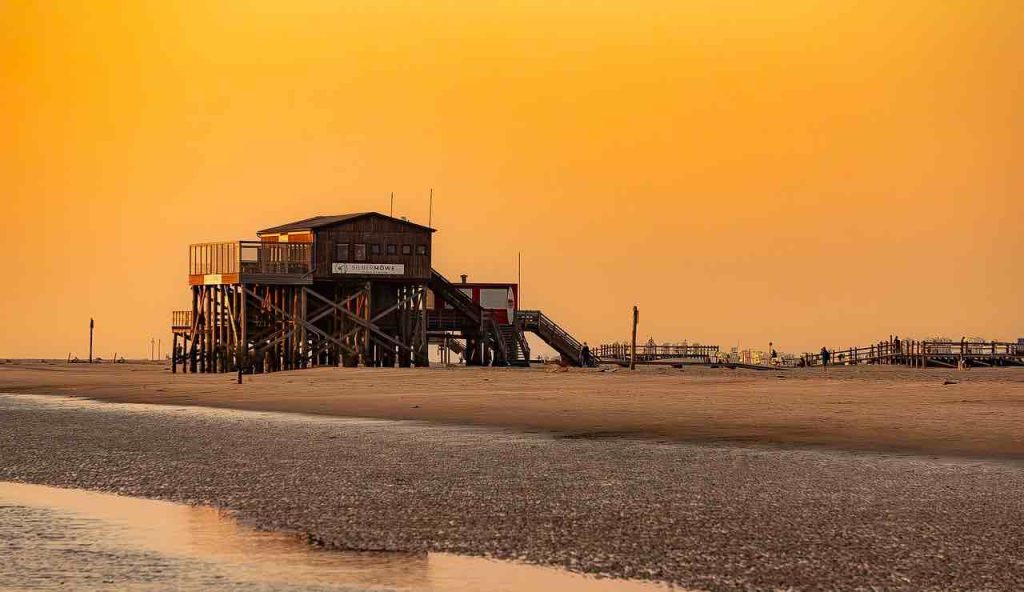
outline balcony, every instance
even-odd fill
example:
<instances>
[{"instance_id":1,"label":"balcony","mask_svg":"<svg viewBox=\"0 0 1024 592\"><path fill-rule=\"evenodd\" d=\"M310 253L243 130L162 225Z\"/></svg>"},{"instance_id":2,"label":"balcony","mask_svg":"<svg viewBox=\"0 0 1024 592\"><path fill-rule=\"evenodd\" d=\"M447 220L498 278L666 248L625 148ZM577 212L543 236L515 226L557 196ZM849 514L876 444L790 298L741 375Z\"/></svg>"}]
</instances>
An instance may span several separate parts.
<instances>
[{"instance_id":1,"label":"balcony","mask_svg":"<svg viewBox=\"0 0 1024 592\"><path fill-rule=\"evenodd\" d=\"M172 324L171 322L172 331L181 331L190 329L192 325L192 310L174 310L172 313Z\"/></svg>"},{"instance_id":2,"label":"balcony","mask_svg":"<svg viewBox=\"0 0 1024 592\"><path fill-rule=\"evenodd\" d=\"M277 243L257 241L236 241L193 244L189 249L189 285L243 284L312 284L312 245L308 243Z\"/></svg>"}]
</instances>

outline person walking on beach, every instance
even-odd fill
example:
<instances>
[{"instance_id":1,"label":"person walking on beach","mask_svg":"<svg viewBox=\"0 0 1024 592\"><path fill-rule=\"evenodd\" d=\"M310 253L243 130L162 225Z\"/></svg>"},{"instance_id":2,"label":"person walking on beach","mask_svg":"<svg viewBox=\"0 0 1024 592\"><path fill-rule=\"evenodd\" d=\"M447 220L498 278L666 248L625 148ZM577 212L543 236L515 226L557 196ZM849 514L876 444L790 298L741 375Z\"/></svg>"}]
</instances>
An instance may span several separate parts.
<instances>
[{"instance_id":1,"label":"person walking on beach","mask_svg":"<svg viewBox=\"0 0 1024 592\"><path fill-rule=\"evenodd\" d=\"M590 349L587 343L585 341L582 346L580 358L581 366L586 367L592 367Z\"/></svg>"},{"instance_id":2,"label":"person walking on beach","mask_svg":"<svg viewBox=\"0 0 1024 592\"><path fill-rule=\"evenodd\" d=\"M821 359L823 370L827 371L827 367L830 361L831 354L827 348L823 346L820 351Z\"/></svg>"}]
</instances>

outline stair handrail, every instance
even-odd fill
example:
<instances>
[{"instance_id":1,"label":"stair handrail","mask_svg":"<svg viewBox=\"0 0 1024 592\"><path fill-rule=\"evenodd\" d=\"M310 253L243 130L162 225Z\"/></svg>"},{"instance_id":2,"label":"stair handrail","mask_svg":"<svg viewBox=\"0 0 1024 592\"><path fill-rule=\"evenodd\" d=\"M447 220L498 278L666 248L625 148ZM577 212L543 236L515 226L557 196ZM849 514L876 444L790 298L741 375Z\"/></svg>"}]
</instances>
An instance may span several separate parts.
<instances>
[{"instance_id":1,"label":"stair handrail","mask_svg":"<svg viewBox=\"0 0 1024 592\"><path fill-rule=\"evenodd\" d=\"M541 322L542 324L546 324L553 333L573 347L577 352L582 349L582 343L577 340L570 334L541 312L539 313Z\"/></svg>"},{"instance_id":2,"label":"stair handrail","mask_svg":"<svg viewBox=\"0 0 1024 592\"><path fill-rule=\"evenodd\" d=\"M582 350L582 344L540 310L521 310L516 312L516 319L524 324L535 324L537 332L561 354L571 357L578 363Z\"/></svg>"},{"instance_id":3,"label":"stair handrail","mask_svg":"<svg viewBox=\"0 0 1024 592\"><path fill-rule=\"evenodd\" d=\"M443 299L455 306L461 308L463 313L470 317L475 322L482 322L482 317L483 309L461 290L457 288L455 284L451 282L436 270L432 269L432 280L436 282L442 289L438 295ZM445 298L446 295L451 298Z\"/></svg>"},{"instance_id":4,"label":"stair handrail","mask_svg":"<svg viewBox=\"0 0 1024 592\"><path fill-rule=\"evenodd\" d=\"M506 345L503 334L501 332L500 327L493 315L488 313L487 311L483 311L483 322L487 325L492 338L501 354L502 359L507 365L508 361L508 354Z\"/></svg>"}]
</instances>

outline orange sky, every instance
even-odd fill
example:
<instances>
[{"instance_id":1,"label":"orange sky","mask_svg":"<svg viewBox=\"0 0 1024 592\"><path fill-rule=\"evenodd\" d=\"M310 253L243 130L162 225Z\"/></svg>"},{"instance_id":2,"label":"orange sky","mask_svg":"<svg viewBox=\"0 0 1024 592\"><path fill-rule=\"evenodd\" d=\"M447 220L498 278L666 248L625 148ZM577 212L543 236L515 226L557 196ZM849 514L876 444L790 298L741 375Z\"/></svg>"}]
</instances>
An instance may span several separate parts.
<instances>
[{"instance_id":1,"label":"orange sky","mask_svg":"<svg viewBox=\"0 0 1024 592\"><path fill-rule=\"evenodd\" d=\"M88 317L96 316L98 354L147 355L150 336L168 340L169 310L187 306L186 247L190 242L252 238L256 229L317 214L388 209L388 192L397 193L396 212L425 223L428 188L435 187L436 267L453 277L465 271L475 280L514 280L516 251L524 251L524 305L539 308L590 343L627 337L630 306L640 304L643 337L762 347L771 339L787 352L864 343L889 335L1024 337L1024 12L1016 0L797 1L459 1L117 2L91 1L0 3L0 183L5 223L0 238L5 284L0 296L0 357L86 355Z\"/></svg>"}]
</instances>

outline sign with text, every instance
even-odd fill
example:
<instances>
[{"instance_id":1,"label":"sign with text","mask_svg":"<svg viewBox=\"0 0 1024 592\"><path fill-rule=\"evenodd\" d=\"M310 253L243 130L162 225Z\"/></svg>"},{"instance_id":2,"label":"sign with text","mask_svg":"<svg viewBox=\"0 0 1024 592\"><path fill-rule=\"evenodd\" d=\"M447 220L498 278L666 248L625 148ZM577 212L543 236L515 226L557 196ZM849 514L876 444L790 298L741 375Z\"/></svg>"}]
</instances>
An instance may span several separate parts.
<instances>
[{"instance_id":1,"label":"sign with text","mask_svg":"<svg viewBox=\"0 0 1024 592\"><path fill-rule=\"evenodd\" d=\"M404 264L353 263L332 263L332 273L337 274L372 275L404 275Z\"/></svg>"}]
</instances>

